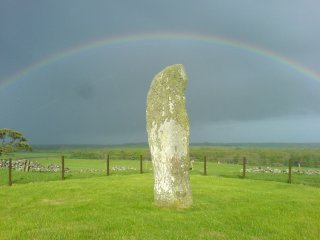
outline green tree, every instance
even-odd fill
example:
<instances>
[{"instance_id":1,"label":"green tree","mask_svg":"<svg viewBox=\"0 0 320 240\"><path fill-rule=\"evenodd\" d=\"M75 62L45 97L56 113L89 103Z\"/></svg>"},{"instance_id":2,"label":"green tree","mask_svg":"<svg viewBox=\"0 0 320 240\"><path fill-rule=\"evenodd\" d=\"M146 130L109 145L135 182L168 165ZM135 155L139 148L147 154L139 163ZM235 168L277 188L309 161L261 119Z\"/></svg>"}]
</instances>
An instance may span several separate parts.
<instances>
[{"instance_id":1,"label":"green tree","mask_svg":"<svg viewBox=\"0 0 320 240\"><path fill-rule=\"evenodd\" d=\"M0 128L0 156L3 155L11 153L17 151L21 150L32 151L32 147L31 146L27 141L26 137L21 133L17 131L11 129L5 128Z\"/></svg>"}]
</instances>

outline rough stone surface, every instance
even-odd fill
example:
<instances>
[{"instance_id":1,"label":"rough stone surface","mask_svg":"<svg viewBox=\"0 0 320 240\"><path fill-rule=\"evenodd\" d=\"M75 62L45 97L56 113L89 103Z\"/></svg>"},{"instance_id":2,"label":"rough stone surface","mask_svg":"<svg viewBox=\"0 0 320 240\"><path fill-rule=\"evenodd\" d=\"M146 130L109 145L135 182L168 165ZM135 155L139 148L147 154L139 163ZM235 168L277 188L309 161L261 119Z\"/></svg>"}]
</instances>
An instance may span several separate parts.
<instances>
[{"instance_id":1,"label":"rough stone surface","mask_svg":"<svg viewBox=\"0 0 320 240\"><path fill-rule=\"evenodd\" d=\"M50 164L46 166L43 165L37 162L34 162L27 159L20 159L18 160L12 160L12 169L16 170L17 171L23 171L42 172L60 172L61 170L61 166L56 164ZM0 168L8 168L9 166L9 160L0 160ZM69 168L65 168L64 171L66 172L70 172L70 170Z\"/></svg>"},{"instance_id":2,"label":"rough stone surface","mask_svg":"<svg viewBox=\"0 0 320 240\"><path fill-rule=\"evenodd\" d=\"M177 64L169 66L155 76L150 87L147 98L147 107L146 112L148 139L153 166L154 176L154 192L155 204L161 206L165 206L183 208L189 208L192 204L192 196L189 177L189 169L190 165L189 154L189 123L186 109L185 92L187 81L187 77L183 65Z\"/></svg>"},{"instance_id":3,"label":"rough stone surface","mask_svg":"<svg viewBox=\"0 0 320 240\"><path fill-rule=\"evenodd\" d=\"M271 173L280 174L282 173L287 174L289 173L289 169L275 169L268 167L264 168L258 167L254 167L252 168L248 168L247 167L246 172L253 173ZM295 168L291 170L293 171L291 172L301 174L313 175L320 174L320 170L316 170L312 169L303 170L295 169ZM241 168L240 172L244 171Z\"/></svg>"}]
</instances>

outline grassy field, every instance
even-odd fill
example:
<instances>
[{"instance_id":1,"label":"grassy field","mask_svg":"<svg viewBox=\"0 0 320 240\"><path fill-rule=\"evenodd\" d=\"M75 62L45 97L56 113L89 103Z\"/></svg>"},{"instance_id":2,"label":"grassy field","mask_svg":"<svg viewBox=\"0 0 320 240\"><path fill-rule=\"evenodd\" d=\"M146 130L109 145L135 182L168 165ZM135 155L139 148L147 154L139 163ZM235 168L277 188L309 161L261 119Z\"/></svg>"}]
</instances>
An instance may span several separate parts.
<instances>
[{"instance_id":1,"label":"grassy field","mask_svg":"<svg viewBox=\"0 0 320 240\"><path fill-rule=\"evenodd\" d=\"M61 163L61 154L65 155L65 165L72 171L65 174L65 180L61 182L61 173L41 172L25 172L13 171L13 186L7 186L8 173L7 169L0 169L0 239L248 239L252 240L275 239L320 239L320 175L292 174L293 184L287 184L288 174L256 173L247 173L246 178L241 178L241 156L246 156L249 161L249 168L255 166L269 166L286 170L287 156L294 156L295 161L301 163L301 170L310 169L318 169L320 153L317 148L268 148L193 147L190 154L194 162L194 168L190 172L194 203L192 209L182 210L157 208L153 204L153 190L152 165L148 158L147 148L115 148L111 149L93 148L46 149L38 149L31 153L16 153L14 159L27 158L45 165ZM107 153L111 154L110 169L110 176L106 176L106 162L104 158ZM144 155L145 160L143 164L144 174L139 174L139 155ZM207 176L203 176L203 155L208 159ZM126 170L118 170L122 167Z\"/></svg>"},{"instance_id":2,"label":"grassy field","mask_svg":"<svg viewBox=\"0 0 320 240\"><path fill-rule=\"evenodd\" d=\"M71 159L65 158L65 167L69 168L71 172L65 174L66 180L104 176L106 175L106 161L102 159ZM34 182L61 180L61 172L28 172L12 171L13 180L13 184L22 184ZM207 162L207 172L208 176L215 176L239 179L242 175L242 164L225 164L213 162ZM110 160L110 175L126 175L139 174L140 170L140 163L138 159L133 160ZM256 180L273 181L285 183L288 181L288 174L258 173L246 173L246 178L249 179ZM292 183L306 185L320 188L320 175L309 175L297 173L292 173ZM60 157L51 157L49 158L36 158L31 160L40 163L45 166L52 164L61 165L61 161ZM203 161L195 161L193 164L193 168L190 172L191 175L203 175ZM8 185L8 173L7 169L0 169L0 186ZM143 163L143 173L152 173L152 162L146 159ZM301 171L311 168L307 167L300 167ZM283 166L276 168L285 169L288 167ZM256 165L247 165L248 169Z\"/></svg>"},{"instance_id":3,"label":"grassy field","mask_svg":"<svg viewBox=\"0 0 320 240\"><path fill-rule=\"evenodd\" d=\"M71 172L65 174L65 180L73 179L86 178L101 176L106 176L106 160L88 159L69 159L65 158L65 167L71 170ZM61 180L61 172L34 172L32 171L28 172L18 171L12 170L12 176L13 184L22 184L34 182L50 181ZM131 160L114 160L110 162L110 175L123 175L140 174L140 162ZM54 158L42 158L30 159L33 161L40 163L45 166L52 164L61 165L61 160L58 156ZM8 183L8 169L0 169L0 186L7 185ZM145 173L152 172L152 165L151 161L144 161L143 166L143 170ZM117 170L121 168L124 168L124 170Z\"/></svg>"},{"instance_id":4,"label":"grassy field","mask_svg":"<svg viewBox=\"0 0 320 240\"><path fill-rule=\"evenodd\" d=\"M165 209L155 207L152 203L153 199L153 188L152 173L142 174L101 176L84 179L70 179L66 181L53 181L14 185L13 187L2 186L0 190L1 214L0 239L252 239L319 239L320 233L320 188L266 181L258 181L247 179L236 179L211 176L192 175L191 180L193 192L194 204L192 208L187 210Z\"/></svg>"}]
</instances>

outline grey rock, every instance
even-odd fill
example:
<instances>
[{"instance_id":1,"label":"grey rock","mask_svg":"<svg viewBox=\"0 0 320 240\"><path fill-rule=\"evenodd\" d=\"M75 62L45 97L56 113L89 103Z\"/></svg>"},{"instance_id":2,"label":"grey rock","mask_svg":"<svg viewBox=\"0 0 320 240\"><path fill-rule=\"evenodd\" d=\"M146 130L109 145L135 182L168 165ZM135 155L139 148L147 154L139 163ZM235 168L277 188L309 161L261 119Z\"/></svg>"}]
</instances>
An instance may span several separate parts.
<instances>
[{"instance_id":1,"label":"grey rock","mask_svg":"<svg viewBox=\"0 0 320 240\"><path fill-rule=\"evenodd\" d=\"M29 171L36 172L60 172L61 170L61 166L59 165L51 164L47 166L45 166L37 162L34 162L27 159L21 159L17 160L12 160L12 169L16 170L17 171L27 171L27 168L29 168ZM9 160L1 160L0 163L0 168L8 168L9 166ZM71 172L69 168L65 167L65 172Z\"/></svg>"},{"instance_id":2,"label":"grey rock","mask_svg":"<svg viewBox=\"0 0 320 240\"><path fill-rule=\"evenodd\" d=\"M189 122L186 108L185 93L187 81L187 77L183 65L177 64L166 68L155 76L152 82L148 93L146 114L147 124L148 139L153 166L154 176L154 196L156 205L181 208L189 208L192 204L192 195L189 177L190 160L189 157Z\"/></svg>"}]
</instances>

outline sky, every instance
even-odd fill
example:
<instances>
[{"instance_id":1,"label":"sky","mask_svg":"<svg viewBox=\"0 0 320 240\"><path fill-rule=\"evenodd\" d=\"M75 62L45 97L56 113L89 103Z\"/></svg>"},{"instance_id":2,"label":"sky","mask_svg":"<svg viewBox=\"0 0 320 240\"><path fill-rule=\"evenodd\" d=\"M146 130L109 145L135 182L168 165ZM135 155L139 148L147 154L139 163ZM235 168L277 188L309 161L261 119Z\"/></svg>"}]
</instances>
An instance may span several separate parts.
<instances>
[{"instance_id":1,"label":"sky","mask_svg":"<svg viewBox=\"0 0 320 240\"><path fill-rule=\"evenodd\" d=\"M315 0L299 1L295 0L271 1L243 0L207 0L193 1L189 0L161 1L139 0L133 1L89 0L31 0L27 1L11 0L0 0L0 128L11 128L22 132L32 144L114 144L147 142L145 113L147 92L154 76L168 65L179 63L184 65L189 78L186 93L187 107L190 124L190 142L195 143L320 143L320 2Z\"/></svg>"}]
</instances>

